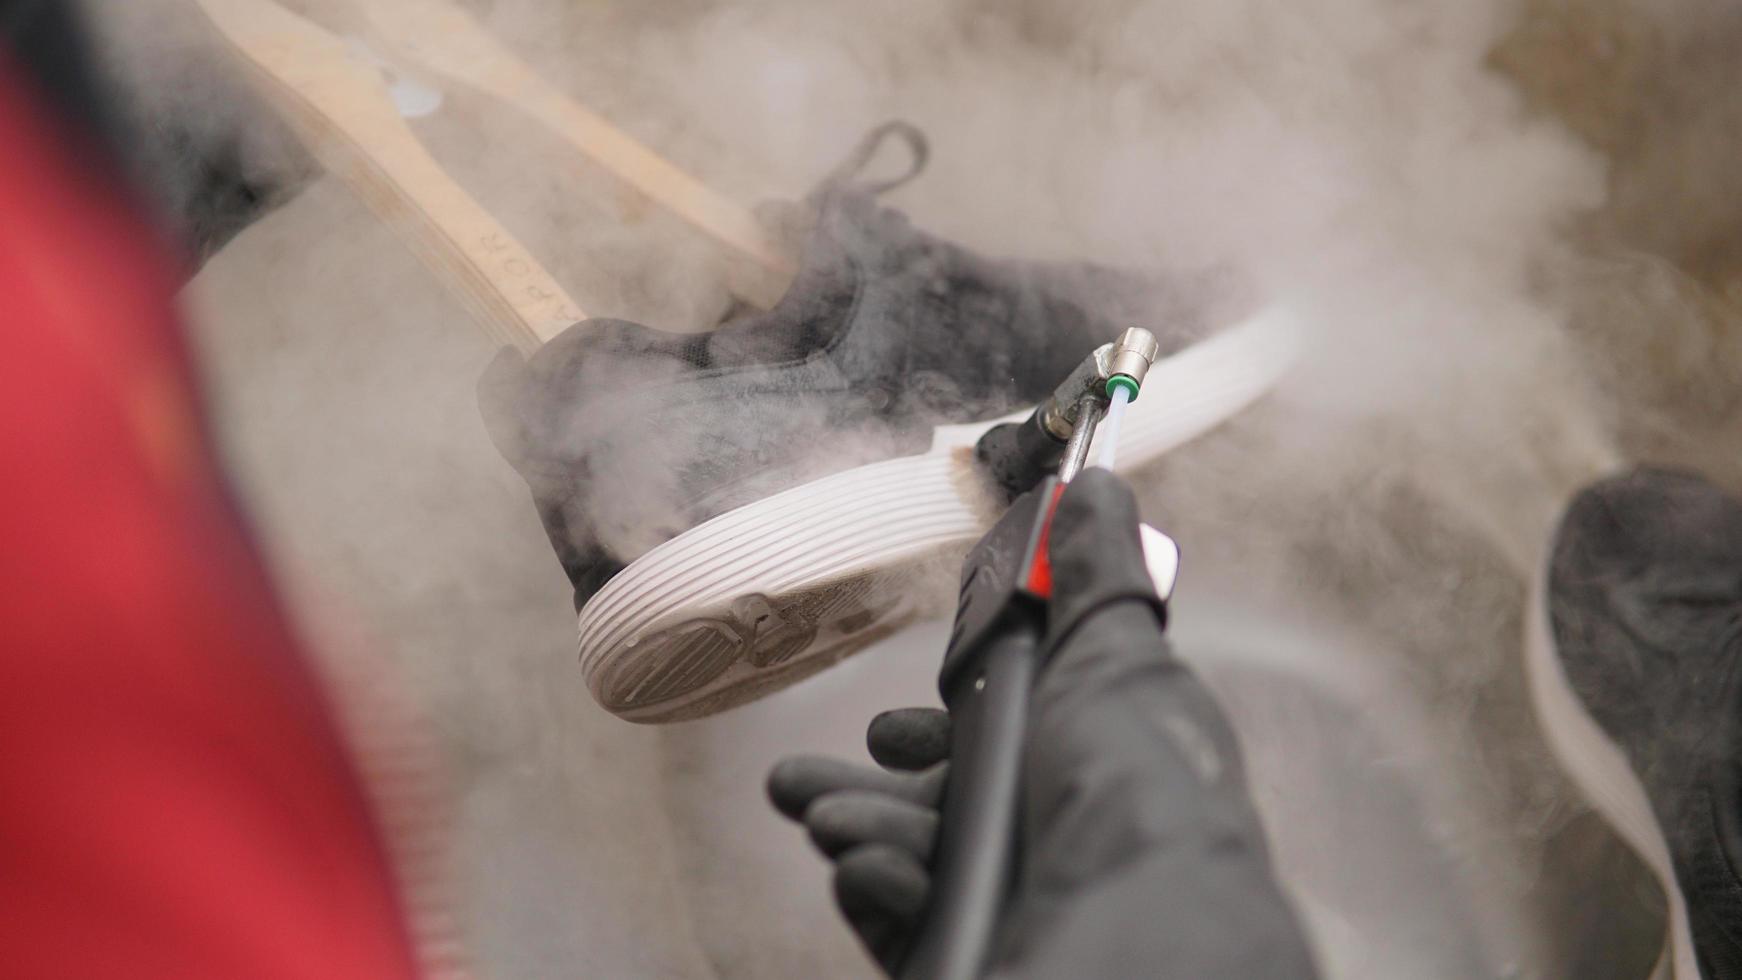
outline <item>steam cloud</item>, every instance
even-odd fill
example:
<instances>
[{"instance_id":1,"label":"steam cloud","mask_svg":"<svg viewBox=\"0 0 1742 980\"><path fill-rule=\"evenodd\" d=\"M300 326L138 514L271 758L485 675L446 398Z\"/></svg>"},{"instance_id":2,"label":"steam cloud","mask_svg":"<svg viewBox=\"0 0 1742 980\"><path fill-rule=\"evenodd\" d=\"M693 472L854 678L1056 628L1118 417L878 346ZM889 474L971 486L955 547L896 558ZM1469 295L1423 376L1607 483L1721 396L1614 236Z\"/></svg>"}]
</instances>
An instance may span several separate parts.
<instances>
[{"instance_id":1,"label":"steam cloud","mask_svg":"<svg viewBox=\"0 0 1742 980\"><path fill-rule=\"evenodd\" d=\"M1542 751L1521 694L1517 647L1524 590L1559 504L1575 486L1631 458L1687 462L1742 481L1738 340L1726 176L1741 98L1711 91L1724 61L1720 12L1699 3L1449 4L988 0L880 3L502 0L468 5L549 78L741 201L799 195L877 120L909 117L933 140L932 169L891 199L924 227L991 254L1094 261L1167 273L1223 268L1302 314L1316 332L1306 362L1271 400L1140 480L1150 518L1180 539L1187 559L1179 642L1223 691L1243 734L1280 854L1338 977L1398 976L1372 938L1388 926L1456 935L1463 947L1401 943L1413 976L1528 975L1629 976L1652 937L1636 869L1569 793ZM760 803L764 764L794 746L855 748L871 711L928 694L940 636L924 631L763 704L656 734L605 718L579 685L560 581L517 482L487 446L469 398L489 351L390 237L330 182L236 240L190 290L236 467L310 622L327 622L341 593L426 706L453 759L462 922L493 975L847 976L867 969L827 910L822 873ZM718 255L667 217L647 211L529 125L461 91L418 132L595 313L687 330L714 323L727 301ZM198 40L184 4L128 2L99 10L147 112L252 148L249 169L278 187L302 166L226 77L199 77L154 97ZM648 513L642 473L598 492L637 507L613 522L623 552L642 550L670 514ZM1380 836L1336 837L1380 813L1432 856L1402 872ZM1323 755L1317 795L1288 777L1309 744ZM1582 890L1608 896L1577 916L1565 910Z\"/></svg>"}]
</instances>

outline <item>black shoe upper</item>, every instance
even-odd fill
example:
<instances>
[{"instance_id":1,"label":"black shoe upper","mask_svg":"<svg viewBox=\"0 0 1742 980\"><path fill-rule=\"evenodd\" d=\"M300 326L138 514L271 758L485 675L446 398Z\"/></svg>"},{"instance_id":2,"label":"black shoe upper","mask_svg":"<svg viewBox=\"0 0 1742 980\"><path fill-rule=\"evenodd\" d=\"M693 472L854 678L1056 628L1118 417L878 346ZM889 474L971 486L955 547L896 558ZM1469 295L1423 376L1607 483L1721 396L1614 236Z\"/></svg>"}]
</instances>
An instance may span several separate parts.
<instances>
[{"instance_id":1,"label":"black shoe upper","mask_svg":"<svg viewBox=\"0 0 1742 980\"><path fill-rule=\"evenodd\" d=\"M1580 493L1562 520L1550 568L1549 605L1554 642L1569 681L1593 718L1625 753L1645 787L1670 848L1706 980L1742 979L1742 822L1742 604L1742 505L1695 475L1646 468L1596 484Z\"/></svg>"},{"instance_id":2,"label":"black shoe upper","mask_svg":"<svg viewBox=\"0 0 1742 980\"><path fill-rule=\"evenodd\" d=\"M1176 347L1199 326L1194 307L1213 291L1214 282L1166 283L1102 267L992 260L917 230L862 188L832 182L812 198L815 219L795 282L775 309L729 322L708 333L678 334L611 319L579 323L522 362L505 351L480 382L481 406L494 441L528 480L580 605L628 560L707 518L797 484L858 465L926 450L934 425L989 419L1039 401L1094 348L1139 322Z\"/></svg>"}]
</instances>

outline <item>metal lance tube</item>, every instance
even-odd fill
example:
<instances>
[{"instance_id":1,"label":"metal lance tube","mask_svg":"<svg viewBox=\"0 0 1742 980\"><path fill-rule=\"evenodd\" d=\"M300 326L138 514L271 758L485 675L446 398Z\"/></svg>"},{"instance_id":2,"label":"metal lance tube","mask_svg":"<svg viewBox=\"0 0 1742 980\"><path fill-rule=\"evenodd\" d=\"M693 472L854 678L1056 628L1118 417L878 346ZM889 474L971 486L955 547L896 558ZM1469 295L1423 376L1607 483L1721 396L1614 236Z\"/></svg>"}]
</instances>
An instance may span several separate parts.
<instances>
[{"instance_id":1,"label":"metal lance tube","mask_svg":"<svg viewBox=\"0 0 1742 980\"><path fill-rule=\"evenodd\" d=\"M1061 482L1069 482L1082 468L1086 462L1092 437L1103 413L1106 402L1106 395L1092 393L1082 397L1078 405L1076 423L1067 442L1063 457L1059 465L1058 476Z\"/></svg>"}]
</instances>

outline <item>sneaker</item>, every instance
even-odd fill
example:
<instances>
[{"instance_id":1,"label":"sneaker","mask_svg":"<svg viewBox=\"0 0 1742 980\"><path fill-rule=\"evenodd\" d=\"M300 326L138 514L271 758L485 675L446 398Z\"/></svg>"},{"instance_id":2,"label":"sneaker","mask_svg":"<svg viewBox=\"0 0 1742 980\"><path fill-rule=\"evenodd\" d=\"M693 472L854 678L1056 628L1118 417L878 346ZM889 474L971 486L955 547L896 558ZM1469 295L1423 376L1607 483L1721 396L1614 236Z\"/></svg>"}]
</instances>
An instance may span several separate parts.
<instances>
[{"instance_id":1,"label":"sneaker","mask_svg":"<svg viewBox=\"0 0 1742 980\"><path fill-rule=\"evenodd\" d=\"M673 334L618 320L579 323L524 363L509 350L487 371L479 391L493 438L527 478L576 594L581 662L590 690L605 708L636 722L670 722L709 714L787 686L932 611L933 590L906 588L919 570L965 550L998 513L967 458L977 436L1012 413L1022 417L1092 351L1130 325L1148 325L1165 346L1120 437L1122 464L1135 467L1211 426L1261 395L1290 363L1293 320L1282 310L1252 315L1243 326L1194 342L1215 315L1197 305L1218 292L1217 280L1160 283L1105 268L993 261L914 229L900 213L877 204L872 190L839 176L814 197L814 224L795 283L776 307L703 334ZM917 133L898 124L872 138L904 137L924 160ZM874 141L854 155L861 162L874 156Z\"/></svg>"},{"instance_id":2,"label":"sneaker","mask_svg":"<svg viewBox=\"0 0 1742 980\"><path fill-rule=\"evenodd\" d=\"M1663 955L1677 980L1742 978L1742 798L1742 526L1742 504L1690 473L1643 469L1596 484L1577 495L1558 528L1547 567L1530 610L1526 655L1532 698L1551 748L1588 798L1659 877L1669 904L1670 936Z\"/></svg>"}]
</instances>

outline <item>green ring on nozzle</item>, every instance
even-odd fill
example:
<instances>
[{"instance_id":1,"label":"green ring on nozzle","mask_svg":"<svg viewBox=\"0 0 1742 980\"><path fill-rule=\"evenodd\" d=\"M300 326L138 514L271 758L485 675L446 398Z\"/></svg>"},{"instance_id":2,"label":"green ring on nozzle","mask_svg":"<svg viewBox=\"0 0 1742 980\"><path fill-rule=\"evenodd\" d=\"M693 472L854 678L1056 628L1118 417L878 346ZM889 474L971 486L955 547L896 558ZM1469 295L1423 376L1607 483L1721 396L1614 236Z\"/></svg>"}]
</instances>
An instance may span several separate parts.
<instances>
[{"instance_id":1,"label":"green ring on nozzle","mask_svg":"<svg viewBox=\"0 0 1742 980\"><path fill-rule=\"evenodd\" d=\"M1128 391L1127 402L1134 402L1139 394L1140 386L1137 380L1128 375L1120 374L1111 377L1107 380L1105 388L1106 393L1110 399L1117 390L1122 388Z\"/></svg>"}]
</instances>

